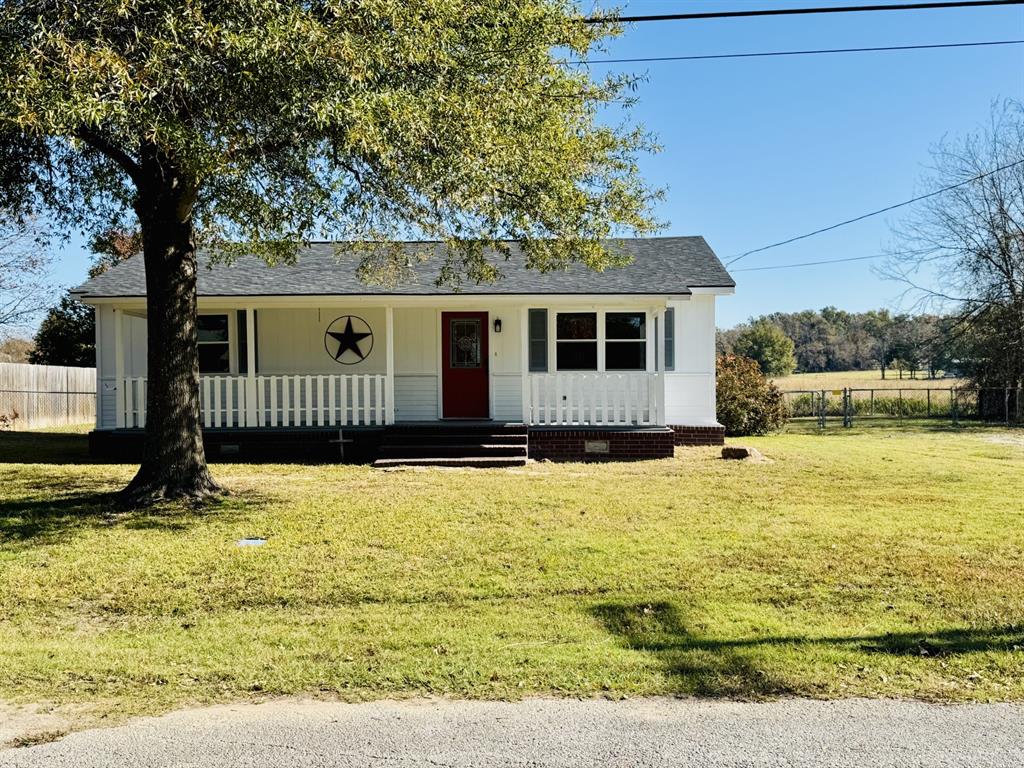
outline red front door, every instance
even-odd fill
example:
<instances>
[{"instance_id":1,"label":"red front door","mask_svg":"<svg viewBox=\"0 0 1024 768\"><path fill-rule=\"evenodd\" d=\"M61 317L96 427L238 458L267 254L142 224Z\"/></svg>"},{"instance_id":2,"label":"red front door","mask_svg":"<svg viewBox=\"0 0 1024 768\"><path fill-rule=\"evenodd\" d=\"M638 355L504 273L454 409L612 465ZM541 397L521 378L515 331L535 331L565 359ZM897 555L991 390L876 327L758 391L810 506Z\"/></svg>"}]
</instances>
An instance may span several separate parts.
<instances>
[{"instance_id":1,"label":"red front door","mask_svg":"<svg viewBox=\"0 0 1024 768\"><path fill-rule=\"evenodd\" d=\"M444 418L489 418L488 371L488 314L484 312L442 312L442 369L443 413Z\"/></svg>"}]
</instances>

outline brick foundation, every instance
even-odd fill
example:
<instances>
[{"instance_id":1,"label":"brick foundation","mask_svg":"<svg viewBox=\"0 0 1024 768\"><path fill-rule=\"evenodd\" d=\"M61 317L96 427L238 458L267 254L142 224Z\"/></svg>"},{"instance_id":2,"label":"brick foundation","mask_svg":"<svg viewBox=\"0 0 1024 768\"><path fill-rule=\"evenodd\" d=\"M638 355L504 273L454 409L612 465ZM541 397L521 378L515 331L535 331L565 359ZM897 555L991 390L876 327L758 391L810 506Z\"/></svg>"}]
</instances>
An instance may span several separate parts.
<instances>
[{"instance_id":1,"label":"brick foundation","mask_svg":"<svg viewBox=\"0 0 1024 768\"><path fill-rule=\"evenodd\" d=\"M529 458L562 461L638 460L667 458L673 455L674 432L669 428L662 427L631 429L596 429L531 427L529 431ZM587 441L602 441L608 443L608 452L590 453L585 451Z\"/></svg>"},{"instance_id":2,"label":"brick foundation","mask_svg":"<svg viewBox=\"0 0 1024 768\"><path fill-rule=\"evenodd\" d=\"M669 425L674 435L674 446L720 446L724 444L725 428L721 426L699 426Z\"/></svg>"}]
</instances>

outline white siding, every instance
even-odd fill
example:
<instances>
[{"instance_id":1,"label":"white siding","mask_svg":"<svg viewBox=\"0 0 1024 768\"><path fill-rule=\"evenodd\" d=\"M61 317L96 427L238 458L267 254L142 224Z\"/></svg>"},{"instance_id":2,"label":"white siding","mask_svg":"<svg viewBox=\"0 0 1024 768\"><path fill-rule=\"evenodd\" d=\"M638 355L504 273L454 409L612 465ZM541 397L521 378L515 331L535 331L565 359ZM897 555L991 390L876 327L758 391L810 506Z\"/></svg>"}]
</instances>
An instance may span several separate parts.
<instances>
[{"instance_id":1,"label":"white siding","mask_svg":"<svg viewBox=\"0 0 1024 768\"><path fill-rule=\"evenodd\" d=\"M395 356L395 421L430 421L439 418L438 357L438 332L439 316L436 308L399 308L394 310Z\"/></svg>"},{"instance_id":2,"label":"white siding","mask_svg":"<svg viewBox=\"0 0 1024 768\"><path fill-rule=\"evenodd\" d=\"M122 322L122 340L124 348L124 376L145 376L147 368L147 337L146 318L135 315L129 315L108 305L96 307L97 337L99 344L97 351L97 428L114 428L116 424L116 388L115 322Z\"/></svg>"},{"instance_id":3,"label":"white siding","mask_svg":"<svg viewBox=\"0 0 1024 768\"><path fill-rule=\"evenodd\" d=\"M493 397L492 410L493 419L501 421L520 421L523 417L522 410L522 377L518 373L514 374L498 374L493 376L491 393Z\"/></svg>"},{"instance_id":4,"label":"white siding","mask_svg":"<svg viewBox=\"0 0 1024 768\"><path fill-rule=\"evenodd\" d=\"M116 422L114 390L114 341L112 320L114 315L112 307L106 305L95 306L96 336L97 343L96 354L97 382L97 418L96 425L98 429L113 428Z\"/></svg>"},{"instance_id":5,"label":"white siding","mask_svg":"<svg viewBox=\"0 0 1024 768\"><path fill-rule=\"evenodd\" d=\"M104 378L99 380L98 401L98 428L103 429L108 428L113 429L116 425L116 402L115 379L111 378Z\"/></svg>"},{"instance_id":6,"label":"white siding","mask_svg":"<svg viewBox=\"0 0 1024 768\"><path fill-rule=\"evenodd\" d=\"M101 305L96 307L97 341L97 370L99 378L114 376L114 342L113 321L115 314L113 308L108 305Z\"/></svg>"},{"instance_id":7,"label":"white siding","mask_svg":"<svg viewBox=\"0 0 1024 768\"><path fill-rule=\"evenodd\" d=\"M396 308L394 312L395 352L395 374L438 375L438 348L437 344L439 317L438 311L434 308Z\"/></svg>"},{"instance_id":8,"label":"white siding","mask_svg":"<svg viewBox=\"0 0 1024 768\"><path fill-rule=\"evenodd\" d=\"M490 311L489 318L491 324L489 342L491 385L490 392L492 417L497 420L518 421L522 419L522 382L521 371L522 343L520 321L522 309L518 307L510 307ZM501 319L502 333L495 333L493 329L495 319Z\"/></svg>"},{"instance_id":9,"label":"white siding","mask_svg":"<svg viewBox=\"0 0 1024 768\"><path fill-rule=\"evenodd\" d=\"M258 365L260 374L356 374L385 373L386 363L385 313L383 308L331 306L312 309L257 309ZM345 315L354 315L366 321L373 333L373 344L365 359L355 364L345 365L336 362L330 355L325 345L325 335L328 327L336 319Z\"/></svg>"},{"instance_id":10,"label":"white siding","mask_svg":"<svg viewBox=\"0 0 1024 768\"><path fill-rule=\"evenodd\" d=\"M97 334L100 344L97 354L97 371L100 378L106 377L113 378L115 374L114 335L114 324L116 317L121 316L124 350L124 370L126 376L145 376L147 367L147 320L143 317L114 311L110 306L104 305L97 308L96 318L97 324Z\"/></svg>"},{"instance_id":11,"label":"white siding","mask_svg":"<svg viewBox=\"0 0 1024 768\"><path fill-rule=\"evenodd\" d=\"M396 375L394 384L395 398L395 421L431 421L438 418L437 382L437 376Z\"/></svg>"},{"instance_id":12,"label":"white siding","mask_svg":"<svg viewBox=\"0 0 1024 768\"><path fill-rule=\"evenodd\" d=\"M665 397L666 419L667 424L694 426L711 426L716 424L715 407L715 295L694 295L690 300L669 303L675 310L675 371L666 373L666 388Z\"/></svg>"},{"instance_id":13,"label":"white siding","mask_svg":"<svg viewBox=\"0 0 1024 768\"><path fill-rule=\"evenodd\" d=\"M147 320L141 317L126 315L122 318L124 323L125 363L125 375L131 377L145 377L147 370Z\"/></svg>"}]
</instances>

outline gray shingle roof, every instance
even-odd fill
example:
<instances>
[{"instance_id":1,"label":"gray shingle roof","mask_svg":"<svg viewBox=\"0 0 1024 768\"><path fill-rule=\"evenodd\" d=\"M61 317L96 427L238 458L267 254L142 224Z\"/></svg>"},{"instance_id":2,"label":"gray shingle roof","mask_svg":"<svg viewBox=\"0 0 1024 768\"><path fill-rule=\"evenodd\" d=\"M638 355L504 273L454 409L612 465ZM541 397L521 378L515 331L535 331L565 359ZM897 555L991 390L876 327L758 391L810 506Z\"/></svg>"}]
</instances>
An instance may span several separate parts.
<instances>
[{"instance_id":1,"label":"gray shingle roof","mask_svg":"<svg viewBox=\"0 0 1024 768\"><path fill-rule=\"evenodd\" d=\"M685 294L698 287L734 287L735 283L704 239L698 236L616 240L634 257L631 264L599 273L580 265L545 274L526 269L515 245L509 262L495 254L493 261L505 276L494 284L463 284L458 293L482 295L549 294ZM257 257L243 257L230 264L210 264L209 258L201 255L197 289L200 296L387 295L447 295L457 291L434 284L443 259L439 256L413 265L414 278L392 288L362 283L356 275L357 255L336 256L334 245L320 242L302 250L296 265L270 267ZM132 258L77 288L74 292L81 298L138 297L145 296L145 274L143 258ZM411 252L431 250L440 255L442 246L436 243L402 243Z\"/></svg>"}]
</instances>

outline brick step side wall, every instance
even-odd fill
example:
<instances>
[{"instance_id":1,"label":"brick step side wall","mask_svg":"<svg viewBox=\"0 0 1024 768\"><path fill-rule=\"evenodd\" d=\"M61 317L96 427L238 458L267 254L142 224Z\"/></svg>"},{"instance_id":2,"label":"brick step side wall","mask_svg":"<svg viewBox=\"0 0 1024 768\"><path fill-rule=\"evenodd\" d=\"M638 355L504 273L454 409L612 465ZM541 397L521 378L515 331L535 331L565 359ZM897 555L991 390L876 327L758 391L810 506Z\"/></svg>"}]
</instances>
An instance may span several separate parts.
<instances>
[{"instance_id":1,"label":"brick step side wall","mask_svg":"<svg viewBox=\"0 0 1024 768\"><path fill-rule=\"evenodd\" d=\"M562 461L638 460L666 458L673 456L674 432L669 428L660 428L629 430L576 429L569 427L564 429L552 428L529 429L529 458ZM586 442L607 442L609 451L600 453L587 453Z\"/></svg>"},{"instance_id":2,"label":"brick step side wall","mask_svg":"<svg viewBox=\"0 0 1024 768\"><path fill-rule=\"evenodd\" d=\"M701 426L669 425L674 434L674 445L681 446L720 446L724 444L725 436L725 428L721 426L712 427Z\"/></svg>"}]
</instances>

